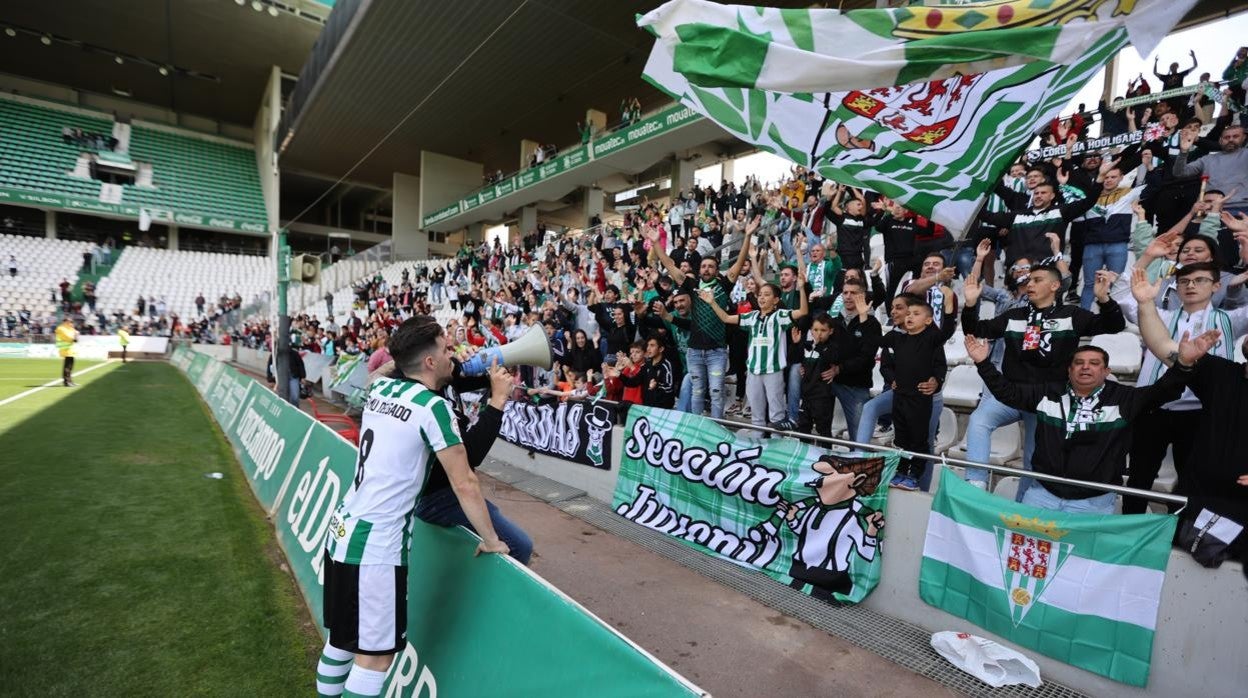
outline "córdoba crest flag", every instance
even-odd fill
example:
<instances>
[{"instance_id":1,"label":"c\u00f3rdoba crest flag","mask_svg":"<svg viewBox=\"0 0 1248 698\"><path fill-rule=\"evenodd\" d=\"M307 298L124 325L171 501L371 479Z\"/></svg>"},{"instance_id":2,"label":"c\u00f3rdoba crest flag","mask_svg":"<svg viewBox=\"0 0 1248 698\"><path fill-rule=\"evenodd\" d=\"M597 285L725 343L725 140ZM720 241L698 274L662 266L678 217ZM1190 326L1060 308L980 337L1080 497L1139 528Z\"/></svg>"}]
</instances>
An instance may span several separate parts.
<instances>
[{"instance_id":1,"label":"c\u00f3rdoba crest flag","mask_svg":"<svg viewBox=\"0 0 1248 698\"><path fill-rule=\"evenodd\" d=\"M1196 0L1138 3L1133 0L1007 0L850 11L766 8L716 4L702 0L673 0L638 19L657 39L642 76L742 140L813 169L834 181L873 189L955 230L966 230L996 178L1034 135L1037 126L1054 118L1088 80L1130 41L1146 55L1194 4Z\"/></svg>"},{"instance_id":2,"label":"c\u00f3rdoba crest flag","mask_svg":"<svg viewBox=\"0 0 1248 698\"><path fill-rule=\"evenodd\" d=\"M945 469L930 514L920 572L920 597L926 602L1019 645L1126 684L1146 686L1154 633L1176 520L1174 516L1066 514L1017 504L973 487Z\"/></svg>"}]
</instances>

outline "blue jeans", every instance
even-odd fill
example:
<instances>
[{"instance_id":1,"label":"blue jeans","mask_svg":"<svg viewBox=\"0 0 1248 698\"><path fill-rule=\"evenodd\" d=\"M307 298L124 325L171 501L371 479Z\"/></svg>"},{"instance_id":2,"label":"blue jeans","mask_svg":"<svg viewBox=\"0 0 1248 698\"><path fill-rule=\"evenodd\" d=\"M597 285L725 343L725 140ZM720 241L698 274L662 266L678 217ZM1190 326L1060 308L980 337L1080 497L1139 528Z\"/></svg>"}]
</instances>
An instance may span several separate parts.
<instances>
[{"instance_id":1,"label":"blue jeans","mask_svg":"<svg viewBox=\"0 0 1248 698\"><path fill-rule=\"evenodd\" d=\"M999 428L1022 420L1023 436L1023 457L1024 469L1032 470L1032 457L1035 447L1036 413L1022 411L1006 405L995 398L989 390L982 391L980 402L970 417L967 432L967 460L983 463L988 462L990 455L992 433ZM968 468L966 472L966 480L971 481L987 482L989 473L985 468ZM1031 478L1021 478L1016 495L1016 501L1021 502L1026 492L1034 482Z\"/></svg>"},{"instance_id":2,"label":"blue jeans","mask_svg":"<svg viewBox=\"0 0 1248 698\"><path fill-rule=\"evenodd\" d=\"M685 412L690 412L692 391L691 389L692 383L690 373L685 373L679 390L675 407L676 411Z\"/></svg>"},{"instance_id":3,"label":"blue jeans","mask_svg":"<svg viewBox=\"0 0 1248 698\"><path fill-rule=\"evenodd\" d=\"M417 502L415 513L424 522L442 527L463 526L476 532L469 521L452 489L447 487L421 497ZM487 500L486 505L494 528L499 537L510 549L509 555L522 564L528 565L534 544L525 531L502 515L495 505Z\"/></svg>"},{"instance_id":4,"label":"blue jeans","mask_svg":"<svg viewBox=\"0 0 1248 698\"><path fill-rule=\"evenodd\" d=\"M801 403L801 383L802 379L801 372L801 363L789 365L786 371L787 409L786 418L791 422L796 423L799 415Z\"/></svg>"},{"instance_id":5,"label":"blue jeans","mask_svg":"<svg viewBox=\"0 0 1248 698\"><path fill-rule=\"evenodd\" d=\"M288 379L288 389L286 398L289 403L297 407L300 405L300 396L301 380L293 377Z\"/></svg>"},{"instance_id":6,"label":"blue jeans","mask_svg":"<svg viewBox=\"0 0 1248 698\"><path fill-rule=\"evenodd\" d=\"M1080 305L1085 309L1090 309L1094 298L1095 273L1103 267L1120 275L1125 270L1128 254L1127 243L1122 243L1101 243L1085 244L1083 252L1083 287L1080 299Z\"/></svg>"},{"instance_id":7,"label":"blue jeans","mask_svg":"<svg viewBox=\"0 0 1248 698\"><path fill-rule=\"evenodd\" d=\"M847 433L851 438L857 434L864 406L870 398L869 388L854 387L833 383L831 385L834 398L839 402L846 420Z\"/></svg>"},{"instance_id":8,"label":"blue jeans","mask_svg":"<svg viewBox=\"0 0 1248 698\"><path fill-rule=\"evenodd\" d=\"M710 394L710 417L719 419L723 417L724 405L723 395L724 377L727 371L728 358L727 347L714 349L689 349L686 355L688 370L686 378L691 381L691 397L688 411L699 416L703 413L707 388Z\"/></svg>"},{"instance_id":9,"label":"blue jeans","mask_svg":"<svg viewBox=\"0 0 1248 698\"><path fill-rule=\"evenodd\" d=\"M969 245L966 240L955 251L953 257L953 264L957 271L957 275L962 278L966 278L969 274L975 262L976 250L975 245Z\"/></svg>"},{"instance_id":10,"label":"blue jeans","mask_svg":"<svg viewBox=\"0 0 1248 698\"><path fill-rule=\"evenodd\" d=\"M1116 494L1111 492L1085 499L1065 499L1058 497L1050 492L1044 486L1036 486L1028 489L1026 496L1022 500L1023 504L1039 508L1069 513L1113 515Z\"/></svg>"}]
</instances>

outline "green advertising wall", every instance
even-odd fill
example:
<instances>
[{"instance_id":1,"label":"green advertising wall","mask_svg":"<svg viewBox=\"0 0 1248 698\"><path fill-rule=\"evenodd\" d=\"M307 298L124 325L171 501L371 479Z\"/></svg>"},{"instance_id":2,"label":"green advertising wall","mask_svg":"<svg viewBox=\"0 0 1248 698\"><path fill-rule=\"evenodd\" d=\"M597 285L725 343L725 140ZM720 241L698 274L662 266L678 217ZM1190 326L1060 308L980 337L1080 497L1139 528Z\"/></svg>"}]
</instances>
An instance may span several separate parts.
<instances>
[{"instance_id":1,"label":"green advertising wall","mask_svg":"<svg viewBox=\"0 0 1248 698\"><path fill-rule=\"evenodd\" d=\"M502 695L547 696L696 696L705 694L535 574L507 557L473 555L477 539L463 528L447 529L418 523L413 531L408 584L408 644L392 665L384 696L479 696ZM279 541L317 625L321 626L322 544L331 514L349 487L356 463L357 449L331 430L278 398L266 386L209 357L179 345L170 359L195 385L236 452L255 495L271 516ZM306 679L311 692L315 676L310 668Z\"/></svg>"}]
</instances>

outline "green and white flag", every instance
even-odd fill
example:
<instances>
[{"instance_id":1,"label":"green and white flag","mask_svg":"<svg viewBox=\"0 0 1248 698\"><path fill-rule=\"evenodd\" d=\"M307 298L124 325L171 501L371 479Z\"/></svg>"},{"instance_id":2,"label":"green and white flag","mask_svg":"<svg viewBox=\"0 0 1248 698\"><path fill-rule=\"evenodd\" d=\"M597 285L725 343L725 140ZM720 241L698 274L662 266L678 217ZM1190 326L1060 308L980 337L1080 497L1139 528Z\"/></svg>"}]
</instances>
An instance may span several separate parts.
<instances>
[{"instance_id":1,"label":"green and white flag","mask_svg":"<svg viewBox=\"0 0 1248 698\"><path fill-rule=\"evenodd\" d=\"M988 188L1033 137L1036 127L1052 119L1113 56L1131 41L1146 55L1196 1L1140 4L1127 0L1014 0L945 6L850 11L778 9L720 5L699 0L673 0L638 20L658 37L642 76L677 100L714 121L735 136L841 183L872 189L956 231L967 230Z\"/></svg>"},{"instance_id":2,"label":"green and white flag","mask_svg":"<svg viewBox=\"0 0 1248 698\"><path fill-rule=\"evenodd\" d=\"M920 596L924 601L1014 643L1123 683L1146 687L1160 599L1176 523L1174 516L1069 514L1017 504L973 487L945 469L930 514L920 573Z\"/></svg>"},{"instance_id":3,"label":"green and white flag","mask_svg":"<svg viewBox=\"0 0 1248 698\"><path fill-rule=\"evenodd\" d=\"M615 512L631 521L674 537L702 551L761 571L780 582L823 600L858 603L874 589L881 573L888 486L899 460L896 454L833 453L790 439L763 440L738 436L702 416L636 405L629 410L619 476L613 502Z\"/></svg>"}]
</instances>

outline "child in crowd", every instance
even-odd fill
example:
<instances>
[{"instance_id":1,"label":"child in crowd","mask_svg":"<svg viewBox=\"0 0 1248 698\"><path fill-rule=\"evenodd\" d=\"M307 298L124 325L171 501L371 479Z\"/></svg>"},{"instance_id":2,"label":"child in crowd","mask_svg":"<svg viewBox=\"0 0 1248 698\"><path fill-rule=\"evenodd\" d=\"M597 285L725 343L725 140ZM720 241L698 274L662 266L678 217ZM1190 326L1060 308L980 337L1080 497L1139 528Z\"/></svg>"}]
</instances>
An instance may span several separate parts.
<instances>
[{"instance_id":1,"label":"child in crowd","mask_svg":"<svg viewBox=\"0 0 1248 698\"><path fill-rule=\"evenodd\" d=\"M787 335L790 327L808 313L805 270L799 269L798 289L799 295L798 309L791 310L780 307L781 290L777 285L769 283L762 286L757 295L759 309L740 315L730 315L716 304L709 288L699 293L724 324L737 325L749 332L747 355L747 398L751 412L751 423L755 426L763 426L769 423L772 428L791 431L797 426L786 419L785 379Z\"/></svg>"},{"instance_id":2,"label":"child in crowd","mask_svg":"<svg viewBox=\"0 0 1248 698\"><path fill-rule=\"evenodd\" d=\"M825 378L825 374L834 363L833 322L829 315L822 313L814 317L810 332L812 339L803 343L804 355L802 363L801 397L802 405L798 425L798 431L810 433L813 427L814 433L823 436L830 436L833 413L833 394L830 379Z\"/></svg>"},{"instance_id":3,"label":"child in crowd","mask_svg":"<svg viewBox=\"0 0 1248 698\"><path fill-rule=\"evenodd\" d=\"M934 394L939 391L945 377L946 367L942 333L933 325L933 310L924 300L906 295L901 296L907 305L901 332L889 332L883 336L881 345L884 349L881 362L881 373L893 392L894 445L901 449L925 453L931 453L929 429ZM915 490L927 462L920 459L903 458L891 485L900 489Z\"/></svg>"}]
</instances>

